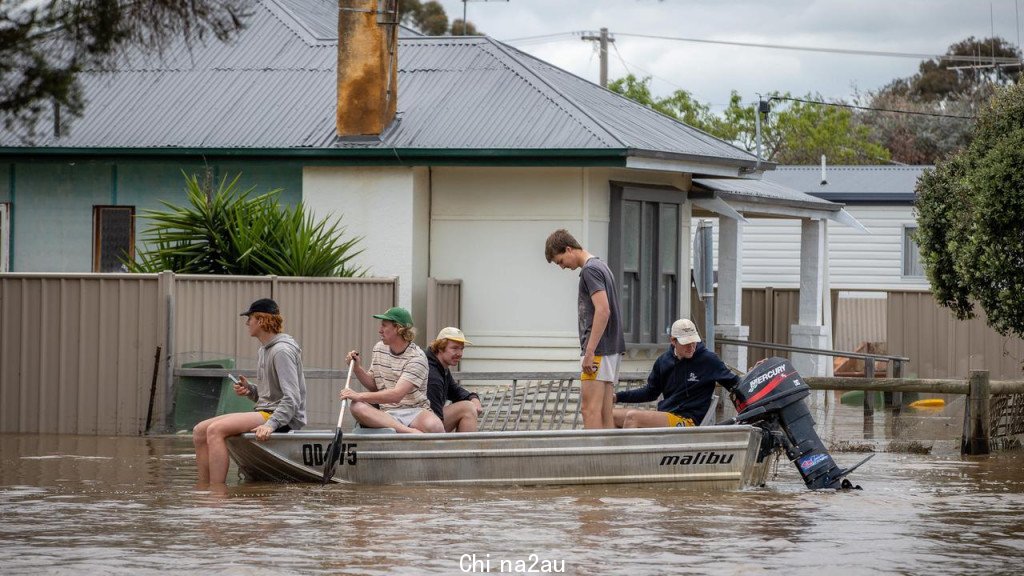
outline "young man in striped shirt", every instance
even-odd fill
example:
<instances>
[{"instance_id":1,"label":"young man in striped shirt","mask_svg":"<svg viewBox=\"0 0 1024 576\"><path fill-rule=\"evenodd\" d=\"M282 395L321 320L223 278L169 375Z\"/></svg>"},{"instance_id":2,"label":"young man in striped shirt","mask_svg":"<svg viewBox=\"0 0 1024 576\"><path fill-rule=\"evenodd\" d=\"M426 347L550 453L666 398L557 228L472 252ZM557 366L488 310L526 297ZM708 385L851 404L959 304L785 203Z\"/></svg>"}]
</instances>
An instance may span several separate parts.
<instances>
[{"instance_id":1,"label":"young man in striped shirt","mask_svg":"<svg viewBox=\"0 0 1024 576\"><path fill-rule=\"evenodd\" d=\"M369 371L361 366L358 352L354 350L346 356L346 363L354 361L353 372L367 391L357 392L351 389L343 389L339 397L351 399L350 409L353 416L364 428L392 428L401 433L444 432L443 424L431 409L427 393L428 367L425 353L413 342L415 331L411 315L405 308L393 307L386 312L372 316L382 321L379 329L380 341L374 346Z\"/></svg>"}]
</instances>

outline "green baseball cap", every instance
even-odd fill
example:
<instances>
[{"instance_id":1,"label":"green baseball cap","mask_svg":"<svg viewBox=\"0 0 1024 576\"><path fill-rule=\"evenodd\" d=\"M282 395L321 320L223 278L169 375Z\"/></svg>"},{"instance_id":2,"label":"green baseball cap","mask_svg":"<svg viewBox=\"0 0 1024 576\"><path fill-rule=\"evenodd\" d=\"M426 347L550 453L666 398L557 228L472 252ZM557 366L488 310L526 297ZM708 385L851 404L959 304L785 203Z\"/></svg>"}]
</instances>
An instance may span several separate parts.
<instances>
[{"instance_id":1,"label":"green baseball cap","mask_svg":"<svg viewBox=\"0 0 1024 576\"><path fill-rule=\"evenodd\" d=\"M393 307L382 314L376 314L372 316L377 319L392 321L404 327L413 327L413 320L411 314L406 309L399 307Z\"/></svg>"}]
</instances>

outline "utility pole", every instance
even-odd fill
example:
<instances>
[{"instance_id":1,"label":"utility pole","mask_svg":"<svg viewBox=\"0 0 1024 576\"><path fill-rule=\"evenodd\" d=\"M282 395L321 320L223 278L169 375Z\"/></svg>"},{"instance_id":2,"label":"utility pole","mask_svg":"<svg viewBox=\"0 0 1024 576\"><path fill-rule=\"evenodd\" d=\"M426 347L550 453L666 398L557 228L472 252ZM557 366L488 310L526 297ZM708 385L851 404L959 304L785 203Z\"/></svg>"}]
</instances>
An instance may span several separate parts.
<instances>
[{"instance_id":1,"label":"utility pole","mask_svg":"<svg viewBox=\"0 0 1024 576\"><path fill-rule=\"evenodd\" d=\"M614 37L609 36L607 27L603 27L597 35L592 33L581 36L583 41L599 41L600 67L600 86L607 88L608 80L607 76L608 62L608 43L614 42Z\"/></svg>"}]
</instances>

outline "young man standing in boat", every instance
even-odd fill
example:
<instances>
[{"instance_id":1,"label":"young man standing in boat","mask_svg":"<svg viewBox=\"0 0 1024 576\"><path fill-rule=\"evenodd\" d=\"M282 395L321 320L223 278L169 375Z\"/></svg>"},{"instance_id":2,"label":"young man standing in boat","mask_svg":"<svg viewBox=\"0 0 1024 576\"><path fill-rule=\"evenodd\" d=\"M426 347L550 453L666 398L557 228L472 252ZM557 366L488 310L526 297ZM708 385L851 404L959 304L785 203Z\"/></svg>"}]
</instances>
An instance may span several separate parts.
<instances>
[{"instance_id":1,"label":"young man standing in boat","mask_svg":"<svg viewBox=\"0 0 1024 576\"><path fill-rule=\"evenodd\" d=\"M403 308L393 307L384 313L372 316L382 321L379 330L380 341L373 348L370 367L367 371L361 366L359 353L353 349L346 357L346 364L354 361L353 372L367 391L357 392L349 388L343 389L340 395L341 400L347 398L351 401L350 409L353 416L364 428L392 428L401 433L444 432L443 424L431 409L427 394L428 365L425 354L413 341L416 333L410 313Z\"/></svg>"},{"instance_id":2,"label":"young man standing in boat","mask_svg":"<svg viewBox=\"0 0 1024 576\"><path fill-rule=\"evenodd\" d=\"M709 409L716 382L730 390L739 383L739 377L730 371L714 352L705 347L693 322L687 319L678 319L671 327L671 348L656 359L645 386L631 390L619 392L615 395L617 403L642 403L661 398L657 406L657 411L621 408L615 408L613 414L616 426L620 428L640 428L694 426L700 423Z\"/></svg>"},{"instance_id":3,"label":"young man standing in boat","mask_svg":"<svg viewBox=\"0 0 1024 576\"><path fill-rule=\"evenodd\" d=\"M478 430L478 419L483 409L478 395L467 390L454 381L449 368L457 366L462 357L465 346L472 344L465 337L462 331L454 327L446 327L440 331L436 338L428 347L426 354L429 367L428 396L432 411L443 421L445 432L474 432Z\"/></svg>"},{"instance_id":4,"label":"young man standing in boat","mask_svg":"<svg viewBox=\"0 0 1024 576\"><path fill-rule=\"evenodd\" d=\"M618 382L619 367L625 344L620 321L621 315L614 278L607 264L585 250L567 230L561 228L548 236L545 246L545 256L548 262L557 264L562 269L576 270L580 268L578 298L578 329L581 347L581 412L585 429L613 428L614 385Z\"/></svg>"},{"instance_id":5,"label":"young man standing in boat","mask_svg":"<svg viewBox=\"0 0 1024 576\"><path fill-rule=\"evenodd\" d=\"M296 341L289 335L282 333L283 321L278 305L273 299L258 299L242 314L249 335L259 341L256 384L250 384L245 376L240 376L234 387L235 393L255 401L254 411L219 415L201 422L193 428L193 440L196 453L199 486L225 484L229 465L229 457L226 446L226 437L254 431L257 441L266 441L272 433L301 429L306 423L305 405L306 389L302 368L301 349Z\"/></svg>"}]
</instances>

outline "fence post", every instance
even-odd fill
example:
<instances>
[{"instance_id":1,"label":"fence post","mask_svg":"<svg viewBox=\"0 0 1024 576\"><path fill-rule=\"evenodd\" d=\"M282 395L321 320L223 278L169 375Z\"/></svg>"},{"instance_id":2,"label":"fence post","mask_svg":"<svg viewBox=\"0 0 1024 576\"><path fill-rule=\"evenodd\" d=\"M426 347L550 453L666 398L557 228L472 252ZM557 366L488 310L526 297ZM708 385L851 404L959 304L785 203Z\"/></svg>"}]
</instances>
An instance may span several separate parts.
<instances>
[{"instance_id":1,"label":"fence post","mask_svg":"<svg viewBox=\"0 0 1024 576\"><path fill-rule=\"evenodd\" d=\"M891 393L892 405L893 414L899 414L902 410L902 391L895 391ZM900 360L894 360L890 362L892 369L892 376L896 379L903 379L903 362Z\"/></svg>"},{"instance_id":2,"label":"fence post","mask_svg":"<svg viewBox=\"0 0 1024 576\"><path fill-rule=\"evenodd\" d=\"M990 453L989 437L990 433L990 417L989 413L990 399L990 387L989 372L984 370L971 370L969 380L969 392L965 404L964 434L962 444L961 453L965 455L981 455Z\"/></svg>"},{"instance_id":3,"label":"fence post","mask_svg":"<svg viewBox=\"0 0 1024 576\"><path fill-rule=\"evenodd\" d=\"M874 412L876 392L865 390L863 400L864 416L872 416ZM865 359L865 377L868 379L875 379L875 368L874 357Z\"/></svg>"},{"instance_id":4,"label":"fence post","mask_svg":"<svg viewBox=\"0 0 1024 576\"><path fill-rule=\"evenodd\" d=\"M164 291L162 295L166 312L166 348L164 379L163 431L173 430L173 424L175 393L174 371L175 355L177 351L175 344L175 323L176 319L175 300L176 287L175 274L171 271L165 271L160 273L163 283Z\"/></svg>"}]
</instances>

